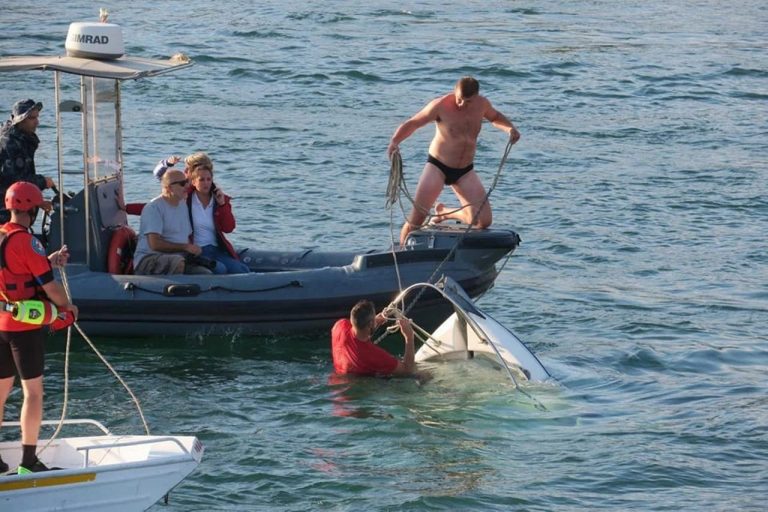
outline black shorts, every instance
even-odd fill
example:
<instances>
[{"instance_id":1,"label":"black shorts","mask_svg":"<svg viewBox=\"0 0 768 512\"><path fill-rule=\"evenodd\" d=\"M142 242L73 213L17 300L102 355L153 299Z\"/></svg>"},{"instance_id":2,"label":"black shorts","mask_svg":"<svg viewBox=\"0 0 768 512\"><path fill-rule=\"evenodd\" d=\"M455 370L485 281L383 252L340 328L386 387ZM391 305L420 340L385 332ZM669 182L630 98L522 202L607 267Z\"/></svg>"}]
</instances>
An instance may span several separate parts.
<instances>
[{"instance_id":1,"label":"black shorts","mask_svg":"<svg viewBox=\"0 0 768 512\"><path fill-rule=\"evenodd\" d=\"M0 379L12 377L17 369L22 380L32 379L43 375L44 365L44 344L46 335L44 329L34 329L34 330L14 332L6 331L0 331Z\"/></svg>"},{"instance_id":2,"label":"black shorts","mask_svg":"<svg viewBox=\"0 0 768 512\"><path fill-rule=\"evenodd\" d=\"M474 169L473 163L463 168L454 168L448 166L430 154L428 154L427 162L436 166L443 174L445 178L444 183L447 185L455 184L463 176Z\"/></svg>"}]
</instances>

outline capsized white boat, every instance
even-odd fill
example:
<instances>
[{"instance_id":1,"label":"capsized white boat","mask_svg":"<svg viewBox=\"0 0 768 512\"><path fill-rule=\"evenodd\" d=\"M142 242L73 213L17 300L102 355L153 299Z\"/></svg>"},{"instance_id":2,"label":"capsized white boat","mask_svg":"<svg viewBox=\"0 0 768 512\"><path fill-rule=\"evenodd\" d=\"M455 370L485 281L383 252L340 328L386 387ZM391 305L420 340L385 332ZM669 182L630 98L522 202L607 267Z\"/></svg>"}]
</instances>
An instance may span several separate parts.
<instances>
[{"instance_id":1,"label":"capsized white boat","mask_svg":"<svg viewBox=\"0 0 768 512\"><path fill-rule=\"evenodd\" d=\"M100 435L54 439L38 456L49 467L56 467L61 469L25 475L6 474L0 476L0 511L40 512L45 511L142 511L148 509L177 485L199 465L205 448L195 436L113 435L105 426L94 420L66 420L64 425L92 425L102 431ZM20 442L16 440L0 443L0 455L11 468L17 468L21 455ZM18 422L5 422L2 427L20 426ZM56 425L59 421L44 421L43 425ZM43 447L47 441L41 440L38 447Z\"/></svg>"},{"instance_id":2,"label":"capsized white boat","mask_svg":"<svg viewBox=\"0 0 768 512\"><path fill-rule=\"evenodd\" d=\"M483 358L500 368L506 371L511 380L516 383L520 380L535 382L543 382L552 378L550 374L532 351L516 335L483 311L474 303L458 283L447 276L436 285L428 283L417 283L403 290L393 304L400 302L405 303L406 298L415 291L436 290L453 306L454 312L435 330L430 334L422 332L424 342L415 355L416 362L429 362Z\"/></svg>"}]
</instances>

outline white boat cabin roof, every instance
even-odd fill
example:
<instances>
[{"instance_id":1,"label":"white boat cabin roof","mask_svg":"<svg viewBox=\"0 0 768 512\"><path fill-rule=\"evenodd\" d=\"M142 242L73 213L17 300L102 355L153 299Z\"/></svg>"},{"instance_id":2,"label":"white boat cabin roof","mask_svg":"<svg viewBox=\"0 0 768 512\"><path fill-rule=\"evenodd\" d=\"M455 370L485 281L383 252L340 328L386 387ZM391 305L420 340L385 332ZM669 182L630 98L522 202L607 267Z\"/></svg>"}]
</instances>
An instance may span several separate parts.
<instances>
[{"instance_id":1,"label":"white boat cabin roof","mask_svg":"<svg viewBox=\"0 0 768 512\"><path fill-rule=\"evenodd\" d=\"M161 60L132 57L122 57L111 60L101 60L64 56L12 56L0 58L0 72L36 70L49 71L58 71L71 74L101 78L108 78L121 80L142 78L155 76L187 67L192 65L192 61L187 57L181 54L177 54L169 59Z\"/></svg>"}]
</instances>

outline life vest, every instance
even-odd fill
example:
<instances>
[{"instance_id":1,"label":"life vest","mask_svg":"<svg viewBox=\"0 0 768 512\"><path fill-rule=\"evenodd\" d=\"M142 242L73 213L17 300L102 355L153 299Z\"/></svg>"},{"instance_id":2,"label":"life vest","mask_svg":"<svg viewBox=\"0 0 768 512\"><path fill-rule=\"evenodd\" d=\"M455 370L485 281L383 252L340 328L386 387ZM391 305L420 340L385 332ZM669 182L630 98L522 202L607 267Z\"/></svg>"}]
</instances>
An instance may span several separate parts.
<instances>
[{"instance_id":1,"label":"life vest","mask_svg":"<svg viewBox=\"0 0 768 512\"><path fill-rule=\"evenodd\" d=\"M17 274L10 271L7 266L5 254L8 241L19 233L29 233L23 227L14 226L7 230L0 231L0 289L1 293L0 300L11 303L30 299L47 300L45 293L36 281L31 273ZM41 327L14 319L10 312L3 312L2 315L7 315L11 318L4 318L5 329L9 331L25 331Z\"/></svg>"},{"instance_id":2,"label":"life vest","mask_svg":"<svg viewBox=\"0 0 768 512\"><path fill-rule=\"evenodd\" d=\"M6 264L5 252L7 244L11 237L19 233L27 232L24 228L18 227L13 227L7 231L0 231L0 289L4 295L3 300L12 301L16 301L35 298L45 298L33 275L28 273L22 274L17 274L10 271Z\"/></svg>"}]
</instances>

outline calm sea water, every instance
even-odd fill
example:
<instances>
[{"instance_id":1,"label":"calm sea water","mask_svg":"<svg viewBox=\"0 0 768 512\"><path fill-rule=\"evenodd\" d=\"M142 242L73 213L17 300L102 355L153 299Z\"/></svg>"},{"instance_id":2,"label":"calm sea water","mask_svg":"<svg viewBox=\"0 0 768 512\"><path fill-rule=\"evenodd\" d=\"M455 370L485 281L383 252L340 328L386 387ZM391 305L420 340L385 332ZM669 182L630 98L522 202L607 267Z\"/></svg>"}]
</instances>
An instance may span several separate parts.
<instances>
[{"instance_id":1,"label":"calm sea water","mask_svg":"<svg viewBox=\"0 0 768 512\"><path fill-rule=\"evenodd\" d=\"M538 2L300 2L157 1L114 4L111 20L122 25L129 54L163 58L181 50L197 64L175 75L123 85L128 200L143 200L158 193L150 171L159 157L206 149L216 161L217 181L236 198L238 244L269 248L345 249L387 247L391 233L384 205L388 166L384 151L394 128L433 97L450 91L457 77L472 73L497 108L515 120L524 137L513 150L492 201L496 225L518 229L524 242L480 305L530 343L560 384L527 388L548 410L538 410L497 372L468 363L435 367L436 379L422 388L409 381L332 382L327 334L292 338L94 340L140 398L154 433L196 433L208 447L203 465L158 510L762 510L768 493L767 266L768 7L757 1ZM96 19L98 5L83 1L58 2L5 2L0 9L0 54L61 54L68 22ZM77 342L72 356L70 417L97 417L119 433L142 430L126 394L84 345ZM50 73L0 75L0 109L7 114L14 100L29 96L44 102L38 172L52 174L55 154ZM56 418L61 408L64 343L55 340L50 346L45 415ZM483 133L475 166L489 184L504 149L505 137L489 125ZM403 145L406 178L415 187L432 131L425 128ZM5 417L17 416L19 395L15 393Z\"/></svg>"}]
</instances>

